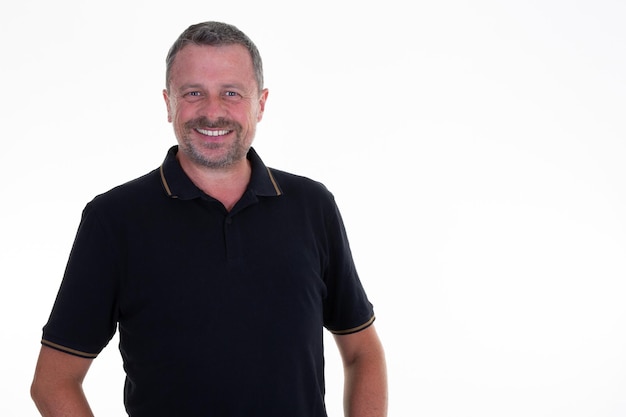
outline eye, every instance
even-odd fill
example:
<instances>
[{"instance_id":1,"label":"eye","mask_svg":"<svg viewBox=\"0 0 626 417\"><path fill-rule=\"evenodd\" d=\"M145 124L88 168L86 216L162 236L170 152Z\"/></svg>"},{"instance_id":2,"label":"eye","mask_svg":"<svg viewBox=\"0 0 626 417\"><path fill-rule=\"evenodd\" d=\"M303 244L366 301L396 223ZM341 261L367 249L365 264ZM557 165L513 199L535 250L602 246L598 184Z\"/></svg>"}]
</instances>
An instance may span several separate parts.
<instances>
[{"instance_id":1,"label":"eye","mask_svg":"<svg viewBox=\"0 0 626 417\"><path fill-rule=\"evenodd\" d=\"M202 99L203 95L202 91L196 90L192 90L184 92L183 91L182 98L183 99L189 102L194 102L199 100Z\"/></svg>"},{"instance_id":2,"label":"eye","mask_svg":"<svg viewBox=\"0 0 626 417\"><path fill-rule=\"evenodd\" d=\"M239 94L233 91L226 91L225 94L225 96L230 97L237 97L238 95Z\"/></svg>"}]
</instances>

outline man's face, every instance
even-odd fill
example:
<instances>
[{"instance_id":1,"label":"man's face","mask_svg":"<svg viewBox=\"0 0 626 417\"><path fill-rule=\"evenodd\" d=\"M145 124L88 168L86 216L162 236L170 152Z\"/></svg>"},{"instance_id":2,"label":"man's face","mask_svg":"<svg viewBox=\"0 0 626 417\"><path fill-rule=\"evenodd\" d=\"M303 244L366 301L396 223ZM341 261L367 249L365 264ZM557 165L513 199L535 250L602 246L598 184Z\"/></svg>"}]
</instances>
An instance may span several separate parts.
<instances>
[{"instance_id":1,"label":"man's face","mask_svg":"<svg viewBox=\"0 0 626 417\"><path fill-rule=\"evenodd\" d=\"M181 162L189 162L199 166L216 169L227 168L243 162L255 135L256 125L262 118L264 107L268 92L264 90L259 93L251 58L246 48L240 45L212 46L187 45L178 52L171 69L168 91L163 92L168 112L168 121L172 123L179 145Z\"/></svg>"}]
</instances>

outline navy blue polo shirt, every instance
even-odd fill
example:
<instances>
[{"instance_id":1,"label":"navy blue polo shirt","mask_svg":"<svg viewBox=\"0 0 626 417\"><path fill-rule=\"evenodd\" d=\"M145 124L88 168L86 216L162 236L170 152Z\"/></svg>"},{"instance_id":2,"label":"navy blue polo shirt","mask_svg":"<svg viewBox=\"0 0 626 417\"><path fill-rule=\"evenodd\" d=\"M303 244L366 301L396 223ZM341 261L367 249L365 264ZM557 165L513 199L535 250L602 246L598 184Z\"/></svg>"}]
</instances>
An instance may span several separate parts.
<instances>
[{"instance_id":1,"label":"navy blue polo shirt","mask_svg":"<svg viewBox=\"0 0 626 417\"><path fill-rule=\"evenodd\" d=\"M229 213L220 202L200 191L185 174L176 158L177 147L171 148L161 168L94 198L85 208L55 305L43 332L43 344L82 357L95 358L119 328L120 348L126 373L125 406L131 417L186 416L225 416L326 417L324 397L323 327L338 334L360 331L373 323L374 314L355 269L341 217L332 195L321 183L266 167L252 148L248 155L253 170L247 191Z\"/></svg>"}]
</instances>

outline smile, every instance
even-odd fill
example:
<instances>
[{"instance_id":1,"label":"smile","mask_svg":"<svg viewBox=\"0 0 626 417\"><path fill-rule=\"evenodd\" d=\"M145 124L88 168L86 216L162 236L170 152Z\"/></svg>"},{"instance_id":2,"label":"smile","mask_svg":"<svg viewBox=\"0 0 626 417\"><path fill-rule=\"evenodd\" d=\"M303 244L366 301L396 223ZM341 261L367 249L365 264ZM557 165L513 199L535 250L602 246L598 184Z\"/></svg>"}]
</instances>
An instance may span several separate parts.
<instances>
[{"instance_id":1,"label":"smile","mask_svg":"<svg viewBox=\"0 0 626 417\"><path fill-rule=\"evenodd\" d=\"M211 130L199 129L199 128L194 130L203 135L208 136L214 137L227 135L227 134L231 132L230 130Z\"/></svg>"}]
</instances>

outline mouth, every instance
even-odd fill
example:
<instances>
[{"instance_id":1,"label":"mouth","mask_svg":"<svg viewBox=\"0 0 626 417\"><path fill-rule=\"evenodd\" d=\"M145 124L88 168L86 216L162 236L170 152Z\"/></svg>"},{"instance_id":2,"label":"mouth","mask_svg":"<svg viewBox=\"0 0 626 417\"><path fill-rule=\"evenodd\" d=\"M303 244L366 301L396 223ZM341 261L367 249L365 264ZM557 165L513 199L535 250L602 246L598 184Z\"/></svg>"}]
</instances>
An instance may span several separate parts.
<instances>
[{"instance_id":1,"label":"mouth","mask_svg":"<svg viewBox=\"0 0 626 417\"><path fill-rule=\"evenodd\" d=\"M224 136L232 132L232 130L227 130L221 129L217 130L213 130L197 128L196 127L195 131L203 135L211 137L217 137Z\"/></svg>"}]
</instances>

